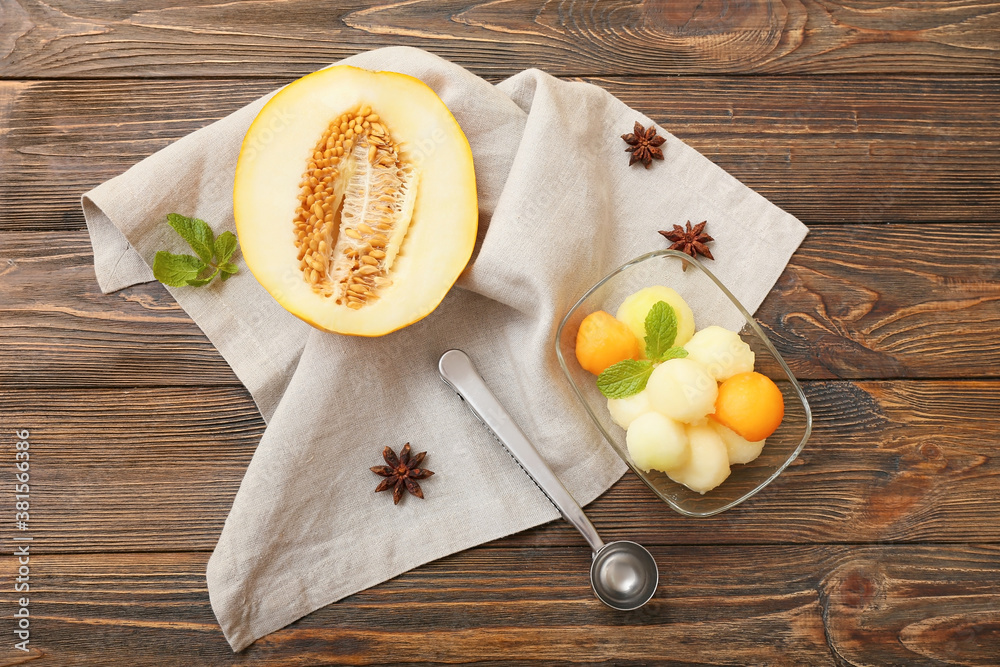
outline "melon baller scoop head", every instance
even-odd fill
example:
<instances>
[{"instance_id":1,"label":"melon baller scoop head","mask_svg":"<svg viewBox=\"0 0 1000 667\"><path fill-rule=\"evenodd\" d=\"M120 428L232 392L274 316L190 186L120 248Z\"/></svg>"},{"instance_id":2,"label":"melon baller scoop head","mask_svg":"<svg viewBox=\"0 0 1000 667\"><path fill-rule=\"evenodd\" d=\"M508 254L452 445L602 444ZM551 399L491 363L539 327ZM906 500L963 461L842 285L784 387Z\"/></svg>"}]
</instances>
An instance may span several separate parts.
<instances>
[{"instance_id":1,"label":"melon baller scoop head","mask_svg":"<svg viewBox=\"0 0 1000 667\"><path fill-rule=\"evenodd\" d=\"M613 609L625 611L637 609L650 600L658 586L658 569L650 553L639 544L629 541L619 541L604 543L582 509L541 457L531 443L485 384L468 355L459 350L449 350L439 359L439 371L445 382L456 391L479 420L485 425L545 494L564 518L580 532L594 550L590 573L592 587L597 598Z\"/></svg>"}]
</instances>

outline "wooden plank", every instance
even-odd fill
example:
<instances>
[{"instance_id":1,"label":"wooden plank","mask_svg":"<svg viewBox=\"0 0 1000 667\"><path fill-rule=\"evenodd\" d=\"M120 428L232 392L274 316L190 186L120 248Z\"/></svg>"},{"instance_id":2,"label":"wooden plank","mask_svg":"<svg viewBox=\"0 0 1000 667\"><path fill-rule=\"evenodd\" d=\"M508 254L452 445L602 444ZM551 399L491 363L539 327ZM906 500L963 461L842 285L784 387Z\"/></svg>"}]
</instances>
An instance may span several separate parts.
<instances>
[{"instance_id":1,"label":"wooden plank","mask_svg":"<svg viewBox=\"0 0 1000 667\"><path fill-rule=\"evenodd\" d=\"M60 391L0 391L0 432L5 438L14 431L27 429L31 433L30 460L31 501L30 532L39 550L56 551L213 549L242 477L265 426L246 390L235 387L218 389L194 389L166 390L144 389Z\"/></svg>"},{"instance_id":2,"label":"wooden plank","mask_svg":"<svg viewBox=\"0 0 1000 667\"><path fill-rule=\"evenodd\" d=\"M79 199L84 192L128 169L133 164L187 134L222 117L280 85L274 81L230 81L223 87L202 81L168 81L152 88L146 82L120 81L93 82L0 82L0 161L4 166L0 181L0 228L38 229L83 229L85 225Z\"/></svg>"},{"instance_id":3,"label":"wooden plank","mask_svg":"<svg viewBox=\"0 0 1000 667\"><path fill-rule=\"evenodd\" d=\"M739 664L991 664L1000 649L1000 592L994 583L1000 555L996 546L825 545L821 546L653 547L662 579L655 598L638 613L613 613L593 598L587 581L589 554L584 548L534 549L475 549L444 558L324 608L260 640L238 656L231 654L210 609L204 578L207 553L32 555L32 574L38 573L31 591L32 651L60 665L118 664L163 666L200 664L227 665L444 663L511 664ZM19 657L8 643L0 650L3 662ZM12 593L2 591L0 604L12 609ZM0 568L12 570L9 557Z\"/></svg>"},{"instance_id":4,"label":"wooden plank","mask_svg":"<svg viewBox=\"0 0 1000 667\"><path fill-rule=\"evenodd\" d=\"M586 74L855 73L941 72L994 73L1000 71L995 32L1000 12L994 3L960 0L899 4L822 2L818 0L754 0L737 4L680 0L661 3L552 3L530 0L464 2L429 0L375 5L357 0L321 6L305 0L223 4L192 0L143 4L140 9L128 4L4 0L0 5L0 75L7 78L262 75L297 76L357 52L391 44L422 47L490 77L504 77L523 68L540 67L562 76Z\"/></svg>"},{"instance_id":5,"label":"wooden plank","mask_svg":"<svg viewBox=\"0 0 1000 667\"><path fill-rule=\"evenodd\" d=\"M0 365L0 384L19 386L76 386L105 385L128 386L171 384L201 386L208 384L239 384L235 374L207 338L159 283L141 284L110 295L101 294L94 275L92 248L86 233L0 233L0 357L8 355Z\"/></svg>"},{"instance_id":6,"label":"wooden plank","mask_svg":"<svg viewBox=\"0 0 1000 667\"><path fill-rule=\"evenodd\" d=\"M810 224L931 221L963 223L1000 220L1000 80L993 78L946 77L875 78L715 77L680 79L652 77L637 79L597 79L593 81L649 115L763 195ZM83 229L79 195L170 143L286 82L285 78L260 80L176 80L76 82L0 82L0 184L0 230Z\"/></svg>"},{"instance_id":7,"label":"wooden plank","mask_svg":"<svg viewBox=\"0 0 1000 667\"><path fill-rule=\"evenodd\" d=\"M991 333L1000 322L1000 233L993 224L969 229L954 225L814 227L755 316L799 378L973 377L998 375L1000 355Z\"/></svg>"},{"instance_id":8,"label":"wooden plank","mask_svg":"<svg viewBox=\"0 0 1000 667\"><path fill-rule=\"evenodd\" d=\"M928 224L883 226L815 227L756 315L799 378L971 377L996 375L1000 364L1000 347L994 344L994 333L1000 326L1000 224L978 225L970 229ZM233 384L238 381L217 351L165 290L157 284L138 285L108 296L100 293L94 275L91 246L85 232L1 232L0 237L0 383L20 387L45 387ZM662 239L652 233L651 247L658 247Z\"/></svg>"},{"instance_id":9,"label":"wooden plank","mask_svg":"<svg viewBox=\"0 0 1000 667\"><path fill-rule=\"evenodd\" d=\"M965 222L1000 220L1000 79L884 78L728 78L656 80L637 79L593 80L634 108L640 110L758 192L808 224L926 221Z\"/></svg>"},{"instance_id":10,"label":"wooden plank","mask_svg":"<svg viewBox=\"0 0 1000 667\"><path fill-rule=\"evenodd\" d=\"M862 382L824 381L805 384L815 417L813 436L796 462L766 490L737 509L699 521L677 515L630 474L588 508L589 515L606 539L630 539L653 545L865 542L869 541L1000 542L1000 460L993 451L1000 438L1000 381L918 381ZM212 550L264 426L243 389L151 388L147 389L0 390L0 434L28 428L32 435L32 534L41 551L52 552ZM580 537L564 522L555 522L501 541L500 545L526 547L581 544Z\"/></svg>"}]
</instances>

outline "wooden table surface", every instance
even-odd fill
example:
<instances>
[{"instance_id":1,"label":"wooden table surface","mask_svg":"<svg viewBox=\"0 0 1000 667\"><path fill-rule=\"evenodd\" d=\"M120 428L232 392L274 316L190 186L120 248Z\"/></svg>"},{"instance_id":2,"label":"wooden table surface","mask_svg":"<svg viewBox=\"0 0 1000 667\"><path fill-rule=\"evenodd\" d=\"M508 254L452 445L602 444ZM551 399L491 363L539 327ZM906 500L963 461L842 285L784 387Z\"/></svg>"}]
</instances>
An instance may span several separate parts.
<instances>
[{"instance_id":1,"label":"wooden table surface","mask_svg":"<svg viewBox=\"0 0 1000 667\"><path fill-rule=\"evenodd\" d=\"M1000 29L1000 4L983 0L885 2L881 0L698 0L414 2L375 4L361 2L157 0L145 3L0 0L0 573L0 665L285 665L406 663L557 664L1000 665ZM288 81L359 50L402 44L423 47L496 82L528 66L600 85L661 124L809 226L810 232L757 315L802 382L815 414L814 435L797 461L767 490L735 510L701 521L676 515L629 473L588 510L602 534L649 544L663 571L657 598L638 613L614 613L592 598L587 578L588 550L570 526L558 522L443 559L324 608L233 656L210 609L203 571L264 425L248 394L210 343L158 283L102 296L96 283L79 195L148 155ZM30 653L15 649L14 537L15 430L30 429Z\"/></svg>"}]
</instances>

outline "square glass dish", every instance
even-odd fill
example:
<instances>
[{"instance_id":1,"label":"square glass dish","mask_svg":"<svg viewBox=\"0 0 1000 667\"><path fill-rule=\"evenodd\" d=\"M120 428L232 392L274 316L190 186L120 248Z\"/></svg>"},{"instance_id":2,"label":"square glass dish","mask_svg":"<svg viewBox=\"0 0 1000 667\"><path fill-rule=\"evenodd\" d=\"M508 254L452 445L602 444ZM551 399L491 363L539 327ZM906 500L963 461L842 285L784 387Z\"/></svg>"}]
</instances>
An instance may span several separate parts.
<instances>
[{"instance_id":1,"label":"square glass dish","mask_svg":"<svg viewBox=\"0 0 1000 667\"><path fill-rule=\"evenodd\" d=\"M575 392L603 437L649 488L677 512L691 517L707 517L730 509L759 492L779 475L796 457L808 440L811 430L811 411L799 383L758 324L727 288L702 264L680 251L662 250L643 255L625 264L590 288L561 321L556 335L556 355ZM777 430L768 438L760 456L750 464L731 465L731 474L721 485L703 494L692 491L658 471L644 472L635 465L628 453L625 430L613 422L607 408L607 400L596 387L596 377L580 367L575 354L576 334L584 317L600 309L614 315L624 299L635 291L654 285L662 285L675 289L693 310L697 331L714 324L737 332L755 353L754 370L771 378L782 391L785 409L784 418Z\"/></svg>"}]
</instances>

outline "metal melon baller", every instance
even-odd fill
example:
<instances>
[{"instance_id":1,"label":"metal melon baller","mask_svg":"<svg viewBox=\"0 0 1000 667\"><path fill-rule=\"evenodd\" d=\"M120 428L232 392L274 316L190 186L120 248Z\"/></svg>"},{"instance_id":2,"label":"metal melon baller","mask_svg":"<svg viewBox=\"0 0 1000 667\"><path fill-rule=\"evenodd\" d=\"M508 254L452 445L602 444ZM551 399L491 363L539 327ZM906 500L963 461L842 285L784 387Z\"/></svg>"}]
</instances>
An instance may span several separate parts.
<instances>
[{"instance_id":1,"label":"metal melon baller","mask_svg":"<svg viewBox=\"0 0 1000 667\"><path fill-rule=\"evenodd\" d=\"M604 543L582 509L541 457L531 443L485 384L468 355L459 350L449 350L439 359L439 371L445 382L455 390L481 422L486 426L546 495L563 517L579 531L590 545L594 553L590 570L591 584L597 598L614 609L625 611L639 608L651 599L658 585L658 569L650 553L639 544L629 541L619 541Z\"/></svg>"}]
</instances>

